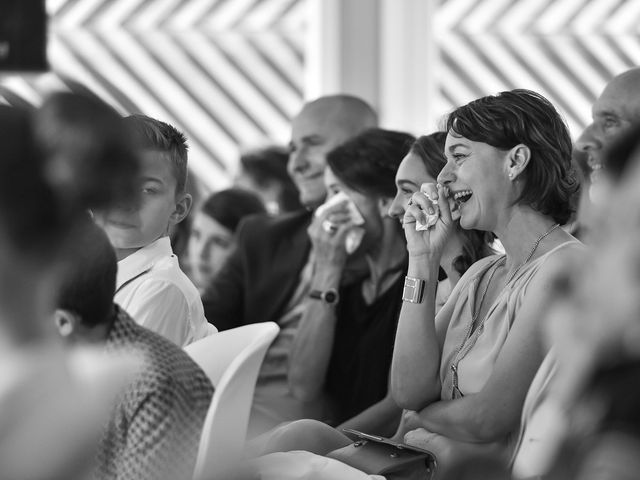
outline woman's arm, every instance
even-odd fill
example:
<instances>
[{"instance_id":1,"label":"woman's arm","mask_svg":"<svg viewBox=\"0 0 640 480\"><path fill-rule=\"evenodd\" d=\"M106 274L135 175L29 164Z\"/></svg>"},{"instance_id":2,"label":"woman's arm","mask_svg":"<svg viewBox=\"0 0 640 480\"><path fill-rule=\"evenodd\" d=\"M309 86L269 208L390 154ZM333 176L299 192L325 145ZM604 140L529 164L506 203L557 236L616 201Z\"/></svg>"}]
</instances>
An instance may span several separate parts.
<instances>
[{"instance_id":1,"label":"woman's arm","mask_svg":"<svg viewBox=\"0 0 640 480\"><path fill-rule=\"evenodd\" d=\"M290 355L288 380L291 393L301 401L311 401L318 397L323 390L333 347L336 323L336 305L330 305L321 300L308 298L304 301L305 305L298 329L295 335ZM337 289L339 285L342 272L342 268L322 267L322 271L316 271L310 288L325 291L330 288Z\"/></svg>"},{"instance_id":2,"label":"woman's arm","mask_svg":"<svg viewBox=\"0 0 640 480\"><path fill-rule=\"evenodd\" d=\"M346 421L337 427L338 430L347 429L352 429L375 435L383 436L387 437L393 435L397 428L401 417L402 411L397 405L389 393L386 397L354 417Z\"/></svg>"},{"instance_id":3,"label":"woman's arm","mask_svg":"<svg viewBox=\"0 0 640 480\"><path fill-rule=\"evenodd\" d=\"M435 299L440 259L445 245L454 227L448 204L441 189L432 184L424 184L423 189L429 192L429 198L423 192L416 192L412 197L413 204L407 208L403 221L409 256L409 262L407 276L423 280L426 284L422 303L403 302L397 329L391 372L391 392L399 407L409 410L419 410L440 397L440 382L439 377L441 350L435 323ZM439 209L441 214L435 224L427 230L416 231L416 223L427 225L426 213L433 214Z\"/></svg>"},{"instance_id":4,"label":"woman's arm","mask_svg":"<svg viewBox=\"0 0 640 480\"><path fill-rule=\"evenodd\" d=\"M391 390L394 400L401 409L417 410L440 397L439 367L441 354L435 327L435 298L438 275L438 263L428 257L410 257L407 276L424 280L426 284L422 303L403 302L397 328L391 371Z\"/></svg>"},{"instance_id":5,"label":"woman's arm","mask_svg":"<svg viewBox=\"0 0 640 480\"><path fill-rule=\"evenodd\" d=\"M297 398L303 401L310 401L318 397L323 390L333 347L336 322L335 304L331 305L320 299L308 298L304 302L303 311L290 353L288 379L290 391ZM329 289L338 289L347 259L345 247L345 237L352 225L345 204L340 204L313 219L308 231L313 247L310 258L314 259L313 272L310 286L311 290L327 291ZM327 230L322 226L328 221L335 230Z\"/></svg>"}]
</instances>

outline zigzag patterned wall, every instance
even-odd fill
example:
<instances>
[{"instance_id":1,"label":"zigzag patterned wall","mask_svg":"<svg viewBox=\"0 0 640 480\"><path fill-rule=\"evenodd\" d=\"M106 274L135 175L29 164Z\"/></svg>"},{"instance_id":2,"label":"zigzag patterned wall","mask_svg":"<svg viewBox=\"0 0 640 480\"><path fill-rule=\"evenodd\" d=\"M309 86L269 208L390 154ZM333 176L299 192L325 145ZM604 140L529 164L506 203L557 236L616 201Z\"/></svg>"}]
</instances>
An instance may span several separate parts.
<instances>
[{"instance_id":1,"label":"zigzag patterned wall","mask_svg":"<svg viewBox=\"0 0 640 480\"><path fill-rule=\"evenodd\" d=\"M46 91L59 89L90 90L124 113L141 112L173 123L189 135L192 169L211 189L226 184L235 167L239 146L255 144L270 139L284 143L289 137L289 121L301 105L303 96L304 52L308 23L316 20L307 17L306 0L46 0L50 21L49 57L53 72L39 76L0 76L0 103L38 105ZM640 63L640 0L423 0L437 2L434 37L440 52L440 63L433 71L438 83L438 95L431 110L442 114L479 96L510 88L529 88L545 94L561 109L574 136L578 135L590 117L590 106L607 80L620 71Z\"/></svg>"},{"instance_id":2,"label":"zigzag patterned wall","mask_svg":"<svg viewBox=\"0 0 640 480\"><path fill-rule=\"evenodd\" d=\"M442 0L434 23L437 30L435 37L439 41L440 59L439 87L440 99L435 111L446 112L477 97L512 88L528 88L544 94L562 111L573 135L577 136L590 118L591 105L607 81L616 74L634 65L640 65L640 0Z\"/></svg>"},{"instance_id":3,"label":"zigzag patterned wall","mask_svg":"<svg viewBox=\"0 0 640 480\"><path fill-rule=\"evenodd\" d=\"M39 105L45 92L61 89L90 90L113 105L122 113L140 112L172 123L187 133L190 145L190 163L193 171L212 189L227 183L237 160L239 147L272 141L284 142L288 140L290 119L302 104L305 27L304 0L47 0L47 8L50 19L49 59L53 72L41 75L6 77L0 84L0 95L10 104Z\"/></svg>"}]
</instances>

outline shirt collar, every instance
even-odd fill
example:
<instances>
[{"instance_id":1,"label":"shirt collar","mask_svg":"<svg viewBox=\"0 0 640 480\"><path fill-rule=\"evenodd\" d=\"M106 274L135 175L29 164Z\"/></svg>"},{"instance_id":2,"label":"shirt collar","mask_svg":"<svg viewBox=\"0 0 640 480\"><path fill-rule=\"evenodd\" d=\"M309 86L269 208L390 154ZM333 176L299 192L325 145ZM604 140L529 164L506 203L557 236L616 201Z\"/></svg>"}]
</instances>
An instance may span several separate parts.
<instances>
[{"instance_id":1,"label":"shirt collar","mask_svg":"<svg viewBox=\"0 0 640 480\"><path fill-rule=\"evenodd\" d=\"M118 262L117 281L116 289L119 289L123 284L140 275L150 270L159 259L174 255L171 246L169 236L164 236L137 251Z\"/></svg>"}]
</instances>

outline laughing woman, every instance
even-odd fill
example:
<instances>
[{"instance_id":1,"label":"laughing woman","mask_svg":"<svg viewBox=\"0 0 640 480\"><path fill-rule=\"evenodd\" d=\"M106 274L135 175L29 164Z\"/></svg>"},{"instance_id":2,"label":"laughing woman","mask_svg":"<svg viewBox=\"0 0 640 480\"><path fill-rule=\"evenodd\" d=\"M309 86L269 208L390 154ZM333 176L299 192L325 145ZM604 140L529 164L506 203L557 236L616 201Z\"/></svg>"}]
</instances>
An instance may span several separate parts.
<instances>
[{"instance_id":1,"label":"laughing woman","mask_svg":"<svg viewBox=\"0 0 640 480\"><path fill-rule=\"evenodd\" d=\"M530 383L546 352L536 340L539 325L534 292L548 288L548 270L552 263L574 253L582 245L559 226L567 222L572 211L572 200L577 188L571 167L571 141L566 126L553 106L541 95L525 90L514 90L479 99L457 109L448 118L445 151L448 162L438 177L438 184L428 184L425 193L416 192L404 216L409 262L406 288L396 338L391 376L391 393L400 407L409 410L404 419L405 442L435 451L442 467L477 443L495 443L498 449L507 447L511 433L517 428L524 398ZM440 259L448 240L454 232L457 219L462 228L493 232L503 244L506 254L487 257L477 262L463 275L436 319L434 302ZM417 225L432 224L428 229L418 230Z\"/></svg>"}]
</instances>

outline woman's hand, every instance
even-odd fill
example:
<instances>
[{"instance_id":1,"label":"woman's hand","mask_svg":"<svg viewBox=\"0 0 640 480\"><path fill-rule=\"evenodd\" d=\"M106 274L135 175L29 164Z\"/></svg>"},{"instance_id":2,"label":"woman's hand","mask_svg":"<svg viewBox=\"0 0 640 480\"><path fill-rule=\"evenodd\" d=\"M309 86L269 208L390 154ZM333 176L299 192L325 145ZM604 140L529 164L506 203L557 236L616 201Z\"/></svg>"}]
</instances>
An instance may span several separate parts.
<instances>
[{"instance_id":1,"label":"woman's hand","mask_svg":"<svg viewBox=\"0 0 640 480\"><path fill-rule=\"evenodd\" d=\"M426 183L421 186L421 191L415 192L412 197L403 219L403 224L407 241L407 247L410 257L422 257L426 256L439 258L454 227L450 207L442 185L430 183ZM434 225L424 230L416 231L416 224L428 225L428 215L439 215Z\"/></svg>"},{"instance_id":2,"label":"woman's hand","mask_svg":"<svg viewBox=\"0 0 640 480\"><path fill-rule=\"evenodd\" d=\"M404 442L408 445L427 450L434 454L439 464L449 465L456 459L455 451L457 442L446 437L429 431L424 428L418 428L405 434L404 438Z\"/></svg>"},{"instance_id":3,"label":"woman's hand","mask_svg":"<svg viewBox=\"0 0 640 480\"><path fill-rule=\"evenodd\" d=\"M315 215L308 229L308 234L312 244L316 265L324 265L330 267L336 267L343 268L348 256L345 246L345 238L350 229L354 228L349 211L347 207L347 200L322 210L319 215Z\"/></svg>"}]
</instances>

